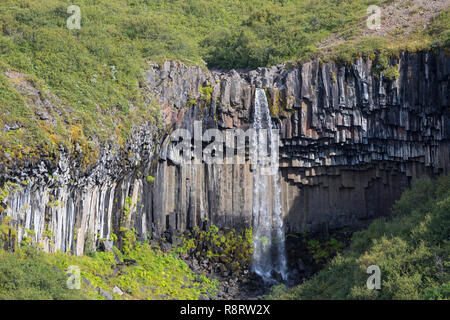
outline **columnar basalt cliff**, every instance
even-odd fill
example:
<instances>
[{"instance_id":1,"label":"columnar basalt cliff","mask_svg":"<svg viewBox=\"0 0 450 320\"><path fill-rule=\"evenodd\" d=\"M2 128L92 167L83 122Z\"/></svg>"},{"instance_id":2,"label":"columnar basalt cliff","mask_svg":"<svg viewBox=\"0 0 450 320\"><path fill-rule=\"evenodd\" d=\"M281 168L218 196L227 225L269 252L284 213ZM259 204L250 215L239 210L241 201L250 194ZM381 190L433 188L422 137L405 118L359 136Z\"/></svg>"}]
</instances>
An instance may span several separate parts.
<instances>
[{"instance_id":1,"label":"columnar basalt cliff","mask_svg":"<svg viewBox=\"0 0 450 320\"><path fill-rule=\"evenodd\" d=\"M448 120L450 59L443 54L422 53L412 54L403 53L400 57L391 59L391 65L398 67L399 77L395 80L384 79L382 74L374 75L372 61L360 59L351 66L339 66L333 63L309 62L297 68L284 65L244 72L203 72L199 67L185 67L173 62L153 68L146 73L147 84L165 106L166 123L177 123L177 126L192 130L194 120L203 120L203 129L214 127L226 129L248 128L252 120L255 87L265 88L270 101L273 120L281 133L280 163L282 178L282 204L288 232L315 231L325 228L356 227L375 217L388 214L391 206L409 184L411 179L423 174L436 175L450 170L449 149L450 125ZM253 177L250 164L240 164L175 166L163 151L158 168L158 181L166 181L155 185L162 187L157 201L162 211L167 213L173 227L182 229L207 218L214 223L226 226L248 225L251 221ZM171 106L180 107L189 104L192 99L191 107L177 111Z\"/></svg>"},{"instance_id":2,"label":"columnar basalt cliff","mask_svg":"<svg viewBox=\"0 0 450 320\"><path fill-rule=\"evenodd\" d=\"M120 236L124 228L135 229L139 239L156 238L206 223L235 228L250 226L252 219L253 175L251 164L175 164L176 156L169 134L176 128L186 128L194 135L194 121L201 120L203 132L209 128L230 129L248 129L252 124L255 88L264 88L269 101L273 125L280 130L280 166L282 207L287 232L319 231L323 228L359 227L375 217L389 214L389 208L414 178L423 174L436 175L448 172L450 164L449 151L450 128L449 115L449 98L450 58L442 52L405 53L391 59L391 65L398 68L398 79L385 79L382 73L374 72L373 61L360 59L350 66L312 61L301 66L283 65L249 71L213 71L169 61L160 66L150 64L141 86L149 102L155 98L161 106L164 129L160 130L149 126L137 127L125 151L114 153L111 148L105 147L97 164L89 171L73 179L76 165L62 157L57 166L42 162L41 167L20 171L10 171L3 176L4 180L27 182L5 199L6 212L21 226L18 236L20 241L27 229L34 231L34 240L45 244L47 250L70 250L78 254L114 233Z\"/></svg>"}]
</instances>

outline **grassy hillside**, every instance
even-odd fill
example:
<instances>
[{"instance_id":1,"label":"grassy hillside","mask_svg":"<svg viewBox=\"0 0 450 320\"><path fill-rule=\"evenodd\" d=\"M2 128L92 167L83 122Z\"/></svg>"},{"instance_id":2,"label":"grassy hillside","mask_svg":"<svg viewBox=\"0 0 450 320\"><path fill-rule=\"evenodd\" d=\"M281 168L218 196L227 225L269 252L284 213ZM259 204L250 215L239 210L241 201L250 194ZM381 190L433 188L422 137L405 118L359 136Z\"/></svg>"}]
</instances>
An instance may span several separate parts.
<instances>
[{"instance_id":1,"label":"grassy hillside","mask_svg":"<svg viewBox=\"0 0 450 320\"><path fill-rule=\"evenodd\" d=\"M36 252L32 251L27 252L23 251L14 253L6 252L0 249L0 300L14 300L23 299L30 300L35 299L50 300L83 299L86 297L78 290L69 290L66 286L66 282L67 278L62 271L58 272Z\"/></svg>"},{"instance_id":2,"label":"grassy hillside","mask_svg":"<svg viewBox=\"0 0 450 320\"><path fill-rule=\"evenodd\" d=\"M45 253L31 247L23 247L13 253L0 250L0 299L15 300L62 300L95 299L104 300L106 291L115 299L197 299L202 296L213 294L216 288L216 281L197 275L191 271L184 261L180 260L174 253L163 253L157 248L152 247L148 244L137 244L135 248L125 256L116 249L116 253L122 262L124 258L136 260L137 265L118 265L113 252L94 252L81 257L77 257L62 253ZM81 283L81 290L68 289L67 284L68 276L64 273L71 265L80 267ZM114 287L120 288L123 294L115 293Z\"/></svg>"},{"instance_id":3,"label":"grassy hillside","mask_svg":"<svg viewBox=\"0 0 450 320\"><path fill-rule=\"evenodd\" d=\"M310 280L294 288L286 290L282 287L276 287L269 298L282 299L450 299L450 194L450 176L446 175L435 181L425 178L415 181L411 189L404 192L401 198L393 207L393 217L389 219L385 218L374 221L368 229L354 234L350 246L344 253L333 258L326 269L318 273ZM378 265L381 270L381 290L368 290L365 284L369 276L366 272L369 265Z\"/></svg>"},{"instance_id":4,"label":"grassy hillside","mask_svg":"<svg viewBox=\"0 0 450 320\"><path fill-rule=\"evenodd\" d=\"M289 60L303 60L318 54L319 41L346 30L342 36L350 40L358 37L362 30L361 24L369 4L388 5L393 0L283 0L271 1L261 0L249 1L227 0L151 0L3 0L0 4L0 127L3 131L0 135L0 162L6 164L21 158L53 157L61 144L69 150L76 150L74 144L82 147L82 156L87 164L96 159L95 149L101 142L110 141L122 143L128 135L132 126L144 121L158 121L158 106L149 106L139 88L141 73L149 59L161 62L168 59L177 59L189 64L197 64L225 68L265 66ZM406 40L392 44L378 37L346 43L338 49L336 58L348 62L354 56L371 53L382 48L397 49L408 44ZM429 29L416 33L413 49L448 44L449 22L447 10ZM81 30L70 30L65 26L68 18L67 6L77 4L81 9Z\"/></svg>"}]
</instances>

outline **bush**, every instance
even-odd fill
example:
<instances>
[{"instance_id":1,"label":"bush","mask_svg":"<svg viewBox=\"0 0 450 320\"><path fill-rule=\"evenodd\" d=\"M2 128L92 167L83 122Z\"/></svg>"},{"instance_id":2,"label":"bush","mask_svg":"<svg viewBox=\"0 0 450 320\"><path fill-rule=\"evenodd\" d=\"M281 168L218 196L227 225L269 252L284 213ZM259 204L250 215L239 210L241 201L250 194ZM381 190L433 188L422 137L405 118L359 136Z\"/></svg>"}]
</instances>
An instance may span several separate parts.
<instances>
[{"instance_id":1,"label":"bush","mask_svg":"<svg viewBox=\"0 0 450 320\"><path fill-rule=\"evenodd\" d=\"M216 289L217 283L203 276L198 276L173 252L163 253L157 248L151 247L148 243L138 244L126 255L122 254L118 249L114 248L115 252L94 252L80 257L62 253L45 253L36 248L27 246L15 252L7 252L0 249L0 299L15 300L56 300L105 299L98 289L108 292L116 299L198 299L203 296L213 295ZM79 266L82 279L81 290L69 290L66 283L68 277L64 271L71 265ZM122 261L127 259L136 261L136 265L130 265L116 264L115 255ZM114 294L112 289L117 286L123 291L123 295Z\"/></svg>"},{"instance_id":2,"label":"bush","mask_svg":"<svg viewBox=\"0 0 450 320\"><path fill-rule=\"evenodd\" d=\"M212 225L206 230L201 230L196 227L186 235L180 236L175 247L175 251L179 254L192 256L200 260L208 259L220 261L227 266L231 266L232 272L237 275L241 274L245 270L250 268L253 253L252 230L248 229L241 231L236 231L232 229L219 230L217 226Z\"/></svg>"},{"instance_id":3,"label":"bush","mask_svg":"<svg viewBox=\"0 0 450 320\"><path fill-rule=\"evenodd\" d=\"M352 238L350 247L332 259L326 269L319 272L311 279L285 293L281 292L277 298L284 299L450 299L450 293L449 288L450 282L448 257L450 252L450 242L448 236L450 232L450 175L434 180L424 178L414 181L411 189L405 191L393 207L393 215L391 219L382 218L374 221L366 230L355 233ZM381 290L369 290L366 286L366 281L369 275L365 272L370 265L378 265L381 270Z\"/></svg>"},{"instance_id":4,"label":"bush","mask_svg":"<svg viewBox=\"0 0 450 320\"><path fill-rule=\"evenodd\" d=\"M68 289L66 284L67 276L63 271L57 269L45 260L44 254L37 251L31 248L26 248L13 253L0 250L0 299L15 300L67 300L82 299L87 298L78 290L72 290Z\"/></svg>"}]
</instances>

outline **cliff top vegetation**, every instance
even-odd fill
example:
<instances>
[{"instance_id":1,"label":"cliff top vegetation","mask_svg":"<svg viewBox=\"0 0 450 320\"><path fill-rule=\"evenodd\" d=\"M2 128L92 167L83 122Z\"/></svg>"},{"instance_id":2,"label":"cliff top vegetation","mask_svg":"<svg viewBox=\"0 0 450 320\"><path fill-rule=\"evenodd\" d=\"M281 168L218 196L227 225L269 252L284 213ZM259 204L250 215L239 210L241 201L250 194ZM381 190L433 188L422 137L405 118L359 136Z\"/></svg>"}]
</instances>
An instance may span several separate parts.
<instances>
[{"instance_id":1,"label":"cliff top vegetation","mask_svg":"<svg viewBox=\"0 0 450 320\"><path fill-rule=\"evenodd\" d=\"M0 156L2 164L10 159L51 157L63 145L70 150L77 144L82 147L84 160L88 162L95 158L96 144L106 141L123 142L129 134L132 126L151 119L158 120L158 107L146 104L140 86L143 70L149 60L160 62L173 59L189 64L198 64L213 68L251 68L271 65L287 61L299 61L322 56L328 50L330 58L347 62L358 56L371 56L375 51L408 49L412 50L449 46L449 11L415 7L417 1L367 0L257 0L253 1L223 0L76 0L3 0L0 4L0 131ZM368 5L377 5L383 8L401 1L405 8L411 7L411 21L423 11L427 19L425 26L402 33L402 29L384 35L368 32L365 23ZM70 4L80 7L81 29L69 29L66 21L76 13L67 11Z\"/></svg>"}]
</instances>

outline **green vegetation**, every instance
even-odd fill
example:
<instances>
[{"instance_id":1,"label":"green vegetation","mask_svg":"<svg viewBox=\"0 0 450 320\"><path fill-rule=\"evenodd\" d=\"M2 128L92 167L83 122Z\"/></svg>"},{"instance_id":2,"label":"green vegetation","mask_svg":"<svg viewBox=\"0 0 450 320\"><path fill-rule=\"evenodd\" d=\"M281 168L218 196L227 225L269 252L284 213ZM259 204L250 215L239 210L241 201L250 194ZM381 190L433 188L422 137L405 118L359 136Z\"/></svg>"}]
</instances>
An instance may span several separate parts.
<instances>
[{"instance_id":1,"label":"green vegetation","mask_svg":"<svg viewBox=\"0 0 450 320\"><path fill-rule=\"evenodd\" d=\"M83 299L86 297L78 290L69 290L66 285L67 277L62 271L55 270L51 263L48 262L45 255L31 248L26 248L13 253L0 250L0 300L8 299L9 300L32 300L36 299L43 300L50 300Z\"/></svg>"},{"instance_id":2,"label":"green vegetation","mask_svg":"<svg viewBox=\"0 0 450 320\"><path fill-rule=\"evenodd\" d=\"M378 60L375 65L376 71L379 72L389 68L388 63L388 57L398 56L399 52L403 50L414 52L431 49L443 48L448 51L450 47L450 8L439 14L425 30L419 30L420 28L415 32L400 41L395 41L387 37L373 37L350 40L332 48L332 52L327 51L314 54L325 60L333 60L340 63L349 64L357 57L369 58L372 60ZM384 73L386 77L391 79L399 75L392 67Z\"/></svg>"},{"instance_id":3,"label":"green vegetation","mask_svg":"<svg viewBox=\"0 0 450 320\"><path fill-rule=\"evenodd\" d=\"M180 257L192 256L200 260L208 259L212 261L220 262L236 275L250 266L252 251L252 230L238 232L231 230L221 231L215 226L209 226L204 232L196 228L187 236L179 238L178 245L174 245L173 249L163 252L158 245L138 242L133 238L127 237L129 232L134 234L134 230L127 230L122 234L125 238L118 242L122 247L121 251L114 246L112 252L101 252L90 249L81 257L59 252L53 253L46 253L26 239L18 246L16 237L17 227L10 225L10 220L7 216L0 225L0 245L5 249L0 251L0 299L105 299L104 292L108 292L116 299L198 299L202 297L214 295L218 284L217 280L207 278L204 274L195 274ZM67 290L66 283L68 277L65 273L72 266L80 267L81 279L81 290ZM115 287L120 288L124 295L113 292ZM132 206L132 200L127 198L126 203L128 207ZM28 238L33 235L31 230L27 230ZM117 241L117 237L113 234L111 238ZM14 270L14 265L20 266Z\"/></svg>"},{"instance_id":4,"label":"green vegetation","mask_svg":"<svg viewBox=\"0 0 450 320\"><path fill-rule=\"evenodd\" d=\"M138 265L116 265L113 252L95 252L79 257L63 253L45 253L28 245L18 248L14 253L0 250L0 299L38 299L42 300L77 299L106 299L97 288L108 292L116 299L197 299L208 294L214 294L217 283L201 275L197 275L190 270L188 266L173 253L162 253L158 247L138 243L126 256L114 248L115 252L121 259L134 259ZM68 290L66 283L69 276L64 273L71 266L76 266L80 268L81 279L81 290ZM123 291L123 295L114 294L113 288L117 286Z\"/></svg>"},{"instance_id":5,"label":"green vegetation","mask_svg":"<svg viewBox=\"0 0 450 320\"><path fill-rule=\"evenodd\" d=\"M431 41L431 47L438 48L443 47L448 49L450 46L450 9L447 9L439 14L439 15L425 32L428 41Z\"/></svg>"},{"instance_id":6,"label":"green vegetation","mask_svg":"<svg viewBox=\"0 0 450 320\"><path fill-rule=\"evenodd\" d=\"M114 247L112 252L96 252L92 240L87 239L85 245L85 255L80 257L64 253L43 253L41 246L31 242L34 232L25 228L26 233L20 245L17 242L17 228L24 228L14 223L9 216L2 216L0 210L0 299L106 299L98 289L112 293L115 286L124 291L123 295L114 295L114 299L198 299L203 296L214 294L217 284L216 280L211 280L204 276L195 274L179 257L179 253L196 252L196 248L186 246L163 253L159 246L136 242L135 230L124 227L120 228L120 239L113 233L110 238L123 250ZM218 248L214 248L216 256L228 256L234 253L238 259L250 259L239 254L242 247L251 246L251 232L246 234L245 239L231 231L227 233L223 254L218 254ZM88 281L81 281L82 290L69 290L65 287L68 276L63 272L73 265L80 267L82 278ZM210 231L198 233L206 243L222 244L218 229L212 225ZM132 198L127 196L121 225L128 225L129 214L133 206ZM18 184L8 183L0 190L0 200L7 197L8 193L20 187ZM47 225L42 235L51 239L52 234ZM130 264L118 263L117 259L124 261L128 260L137 262ZM76 239L78 231L74 230Z\"/></svg>"},{"instance_id":7,"label":"green vegetation","mask_svg":"<svg viewBox=\"0 0 450 320\"><path fill-rule=\"evenodd\" d=\"M232 25L225 25L214 28L210 35L205 38L201 43L206 52L205 59L210 65L222 68L255 67L272 65L290 60L305 59L317 51L317 46L320 41L339 31L345 26L354 26L365 13L368 6L372 4L381 5L387 1L365 0L349 0L345 1L323 0L290 0L286 1L262 1L246 10L243 10L244 14Z\"/></svg>"},{"instance_id":8,"label":"green vegetation","mask_svg":"<svg viewBox=\"0 0 450 320\"><path fill-rule=\"evenodd\" d=\"M287 290L281 286L274 288L269 298L286 299L450 299L450 275L449 271L450 243L448 236L450 232L450 176L446 175L435 181L424 178L415 181L411 189L404 192L401 198L392 208L392 218L377 219L365 230L354 234L349 248L332 259L327 268L321 271L308 281L294 288ZM366 286L368 275L366 271L369 265L378 265L381 270L381 290L369 290Z\"/></svg>"},{"instance_id":9,"label":"green vegetation","mask_svg":"<svg viewBox=\"0 0 450 320\"><path fill-rule=\"evenodd\" d=\"M213 88L210 86L206 86L204 87L200 87L199 91L204 97L204 99L207 103L211 103L212 98Z\"/></svg>"},{"instance_id":10,"label":"green vegetation","mask_svg":"<svg viewBox=\"0 0 450 320\"><path fill-rule=\"evenodd\" d=\"M8 197L10 193L13 193L20 190L20 186L15 183L11 182L12 181L8 181L2 186L4 187L0 187L0 202L3 202ZM4 209L1 205L0 208L0 213L2 213Z\"/></svg>"},{"instance_id":11,"label":"green vegetation","mask_svg":"<svg viewBox=\"0 0 450 320\"><path fill-rule=\"evenodd\" d=\"M186 235L181 236L178 240L178 244L174 249L178 254L192 256L200 260L209 259L216 262L222 262L224 265L229 266L230 270L233 274L238 275L242 272L250 267L253 252L252 235L252 230L249 229L238 232L232 229L222 230L212 224L208 229L203 231L196 227Z\"/></svg>"},{"instance_id":12,"label":"green vegetation","mask_svg":"<svg viewBox=\"0 0 450 320\"><path fill-rule=\"evenodd\" d=\"M12 224L12 218L8 216L4 216L6 217L1 217L0 224L0 250L2 249L6 249L13 248L16 246L16 242L17 232L16 230Z\"/></svg>"},{"instance_id":13,"label":"green vegetation","mask_svg":"<svg viewBox=\"0 0 450 320\"><path fill-rule=\"evenodd\" d=\"M301 61L314 57L328 58L318 52L318 43L332 35L339 34L344 26L347 41L327 57L349 63L355 56L367 56L385 50L389 54L401 48L416 49L449 45L449 10L443 12L427 30L418 31L407 41L395 44L380 38L350 41L361 33L361 20L366 14L367 6L373 4L383 6L392 0L260 0L250 1L228 0L161 0L157 1L141 0L45 0L3 0L0 6L0 128L15 128L0 135L0 162L5 164L24 159L53 159L62 145L85 166L92 164L98 156L98 145L107 140L122 146L134 126L146 121L159 121L159 109L156 105L145 103L139 85L148 60L160 62L170 59L211 67L230 68L266 66L290 60ZM81 29L69 30L65 24L68 18L67 7L74 4L81 8ZM382 60L379 69L388 78L396 78L396 69ZM211 87L200 88L207 102L211 101ZM43 106L50 119L41 116ZM38 98L46 103L37 103Z\"/></svg>"},{"instance_id":14,"label":"green vegetation","mask_svg":"<svg viewBox=\"0 0 450 320\"><path fill-rule=\"evenodd\" d=\"M52 265L56 265L60 270L66 270L71 264L80 267L82 278L86 279L90 284L82 283L82 290L87 296L97 299L105 299L94 289L98 287L103 290L112 293L115 286L121 289L125 294L121 296L114 294L114 299L197 299L206 294L213 294L216 287L216 282L205 277L197 275L189 269L185 262L181 260L172 252L164 253L158 248L147 243L142 244L136 243L135 247L125 255L114 248L115 252L121 259L131 259L136 261L137 265L121 266L118 272L114 273L114 252L96 252L80 257L73 256L63 253L47 254L47 259Z\"/></svg>"},{"instance_id":15,"label":"green vegetation","mask_svg":"<svg viewBox=\"0 0 450 320\"><path fill-rule=\"evenodd\" d=\"M23 153L33 157L52 158L61 144L81 157L82 162L87 165L96 159L94 140L124 142L132 126L144 121L155 121L159 110L152 105L146 106L139 91L139 84L145 64L144 44L149 42L136 37L138 27L155 21L153 18L121 1L77 1L82 8L82 29L70 30L66 28L67 8L72 1L52 0L47 1L29 0L13 1L7 0L0 3L0 97L1 108L0 127L15 126L19 128L0 135L0 143L3 153L8 153L8 158L21 159ZM37 89L42 100L47 99L57 107L46 110L55 121L51 123L41 120L36 114L38 107L17 89L25 85ZM2 73L12 70L28 75L9 79ZM82 152L77 151L76 145L81 146Z\"/></svg>"},{"instance_id":16,"label":"green vegetation","mask_svg":"<svg viewBox=\"0 0 450 320\"><path fill-rule=\"evenodd\" d=\"M129 196L125 199L125 203L122 218L120 230L120 247L125 255L126 254L130 253L133 249L136 243L136 233L134 228L128 228L132 207L133 207L137 204L133 204L132 200Z\"/></svg>"},{"instance_id":17,"label":"green vegetation","mask_svg":"<svg viewBox=\"0 0 450 320\"><path fill-rule=\"evenodd\" d=\"M344 243L334 238L330 238L329 240L325 241L320 241L316 239L309 239L306 244L309 252L312 256L316 264L323 264L336 254L342 250L344 246Z\"/></svg>"}]
</instances>

